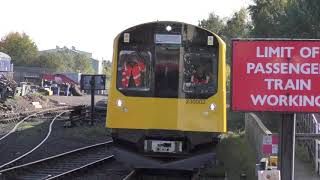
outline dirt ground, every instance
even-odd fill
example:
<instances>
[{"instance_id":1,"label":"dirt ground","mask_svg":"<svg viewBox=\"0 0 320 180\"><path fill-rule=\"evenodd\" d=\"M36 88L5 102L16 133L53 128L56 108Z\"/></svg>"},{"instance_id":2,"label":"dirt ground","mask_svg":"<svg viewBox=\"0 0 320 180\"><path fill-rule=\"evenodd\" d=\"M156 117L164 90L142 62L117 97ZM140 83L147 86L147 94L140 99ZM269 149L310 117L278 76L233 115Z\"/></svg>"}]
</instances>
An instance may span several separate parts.
<instances>
[{"instance_id":1,"label":"dirt ground","mask_svg":"<svg viewBox=\"0 0 320 180\"><path fill-rule=\"evenodd\" d=\"M93 126L92 126L85 122L83 123L77 123L72 127L64 127L65 123L65 119L69 118L66 116L54 122L52 133L46 142L36 150L24 158L18 161L15 165L24 164L36 160L51 156L71 150L89 145L111 140L110 133L105 127L105 116L98 116ZM20 156L33 148L42 141L48 132L49 125L53 117L45 117L35 117L21 124L16 132L10 135L5 139L0 142L0 166ZM120 163L116 163L115 166L109 167L110 165L104 165L92 171L75 178L78 179L108 179L112 176L112 179L119 179L120 176L129 172L128 167ZM65 103L71 105L90 104L90 96L73 97L59 96L52 96L46 99L46 97L41 97L46 100L40 102L47 102L45 107L54 106L60 103ZM5 103L10 103L15 106L14 112L19 112L29 110L30 100L39 100L38 97L20 97L17 99L12 99ZM3 130L9 131L14 125L8 125L6 126L2 126ZM104 96L96 96L96 102L107 97ZM114 175L110 176L110 171L114 171Z\"/></svg>"},{"instance_id":2,"label":"dirt ground","mask_svg":"<svg viewBox=\"0 0 320 180\"><path fill-rule=\"evenodd\" d=\"M0 117L12 113L19 113L27 111L31 111L35 110L35 106L31 103L34 102L39 102L42 106L43 108L47 108L54 107L55 105L55 103L51 101L46 97L48 96L43 96L39 94L33 94L29 95L23 96L18 96L13 98L9 98L4 102L0 102Z\"/></svg>"},{"instance_id":3,"label":"dirt ground","mask_svg":"<svg viewBox=\"0 0 320 180\"><path fill-rule=\"evenodd\" d=\"M48 96L49 99L53 102L57 102L64 103L68 105L90 105L91 103L91 96L89 95L85 95L83 96ZM101 95L95 95L95 103L100 100L108 98L106 97L108 96Z\"/></svg>"}]
</instances>

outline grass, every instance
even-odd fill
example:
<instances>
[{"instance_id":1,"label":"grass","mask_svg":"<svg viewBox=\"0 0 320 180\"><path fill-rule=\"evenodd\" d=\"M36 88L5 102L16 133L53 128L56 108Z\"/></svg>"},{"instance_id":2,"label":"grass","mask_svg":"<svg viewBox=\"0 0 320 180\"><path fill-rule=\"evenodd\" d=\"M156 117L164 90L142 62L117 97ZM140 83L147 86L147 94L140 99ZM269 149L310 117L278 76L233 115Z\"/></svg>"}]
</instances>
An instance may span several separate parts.
<instances>
[{"instance_id":1,"label":"grass","mask_svg":"<svg viewBox=\"0 0 320 180\"><path fill-rule=\"evenodd\" d=\"M110 134L109 130L104 126L99 124L99 125L90 126L88 125L83 125L79 127L66 128L65 135L67 137L72 137L76 138L78 137L82 137L90 139L100 139L104 137L107 138Z\"/></svg>"},{"instance_id":2,"label":"grass","mask_svg":"<svg viewBox=\"0 0 320 180\"><path fill-rule=\"evenodd\" d=\"M246 179L251 180L256 179L255 173L255 169L256 159L254 150L250 147L244 133L231 133L231 132L223 136L221 143L217 147L217 156L219 161L223 163L229 179L235 180L240 179L240 174L245 173L246 175Z\"/></svg>"},{"instance_id":3,"label":"grass","mask_svg":"<svg viewBox=\"0 0 320 180\"><path fill-rule=\"evenodd\" d=\"M29 129L30 128L34 128L35 127L33 123L26 122L21 126L21 130Z\"/></svg>"}]
</instances>

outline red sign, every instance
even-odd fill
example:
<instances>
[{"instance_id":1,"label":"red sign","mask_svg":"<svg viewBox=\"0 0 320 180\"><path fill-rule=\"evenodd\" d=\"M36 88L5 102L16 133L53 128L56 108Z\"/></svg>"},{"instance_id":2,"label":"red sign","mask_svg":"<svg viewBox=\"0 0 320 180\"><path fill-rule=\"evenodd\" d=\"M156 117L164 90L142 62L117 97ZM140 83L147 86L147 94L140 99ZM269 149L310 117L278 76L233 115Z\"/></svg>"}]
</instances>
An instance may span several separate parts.
<instances>
[{"instance_id":1,"label":"red sign","mask_svg":"<svg viewBox=\"0 0 320 180\"><path fill-rule=\"evenodd\" d=\"M236 40L232 41L232 54L233 58L232 67L232 109L236 111L267 111L290 112L320 112L320 40L256 40Z\"/></svg>"}]
</instances>

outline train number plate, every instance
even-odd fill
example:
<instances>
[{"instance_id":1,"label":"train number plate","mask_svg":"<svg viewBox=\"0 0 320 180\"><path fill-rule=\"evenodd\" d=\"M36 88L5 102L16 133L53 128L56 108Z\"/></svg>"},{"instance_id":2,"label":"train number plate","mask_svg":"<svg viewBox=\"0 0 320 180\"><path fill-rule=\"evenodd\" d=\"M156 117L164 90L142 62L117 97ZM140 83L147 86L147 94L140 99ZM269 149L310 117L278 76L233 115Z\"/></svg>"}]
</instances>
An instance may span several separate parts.
<instances>
[{"instance_id":1,"label":"train number plate","mask_svg":"<svg viewBox=\"0 0 320 180\"><path fill-rule=\"evenodd\" d=\"M163 152L170 153L175 153L182 152L182 142L180 141L171 141L153 140L146 140L145 143L145 148L144 146L145 151L154 152L160 152L165 153Z\"/></svg>"},{"instance_id":2,"label":"train number plate","mask_svg":"<svg viewBox=\"0 0 320 180\"><path fill-rule=\"evenodd\" d=\"M203 99L186 99L186 104L204 104L207 102Z\"/></svg>"}]
</instances>

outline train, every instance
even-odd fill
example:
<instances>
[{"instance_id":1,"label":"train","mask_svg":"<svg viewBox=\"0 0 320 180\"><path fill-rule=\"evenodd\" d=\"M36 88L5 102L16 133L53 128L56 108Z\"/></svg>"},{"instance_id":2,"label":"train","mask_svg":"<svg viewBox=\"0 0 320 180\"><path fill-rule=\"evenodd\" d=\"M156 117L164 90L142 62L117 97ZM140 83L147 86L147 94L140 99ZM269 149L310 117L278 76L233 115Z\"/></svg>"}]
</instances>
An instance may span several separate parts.
<instances>
[{"instance_id":1,"label":"train","mask_svg":"<svg viewBox=\"0 0 320 180\"><path fill-rule=\"evenodd\" d=\"M226 116L226 46L223 40L216 34L200 27L186 23L171 21L156 21L142 24L126 29L115 37L114 44L111 81L109 90L106 123L106 127L111 129L111 135L123 159L127 160L131 159L136 166L154 167L157 161L160 167L178 161L187 162L188 159L198 159L207 160L209 156L203 156L205 147L217 144L221 134L226 132L227 127ZM191 160L188 166L176 162L175 166L183 167L192 167L198 164Z\"/></svg>"}]
</instances>

